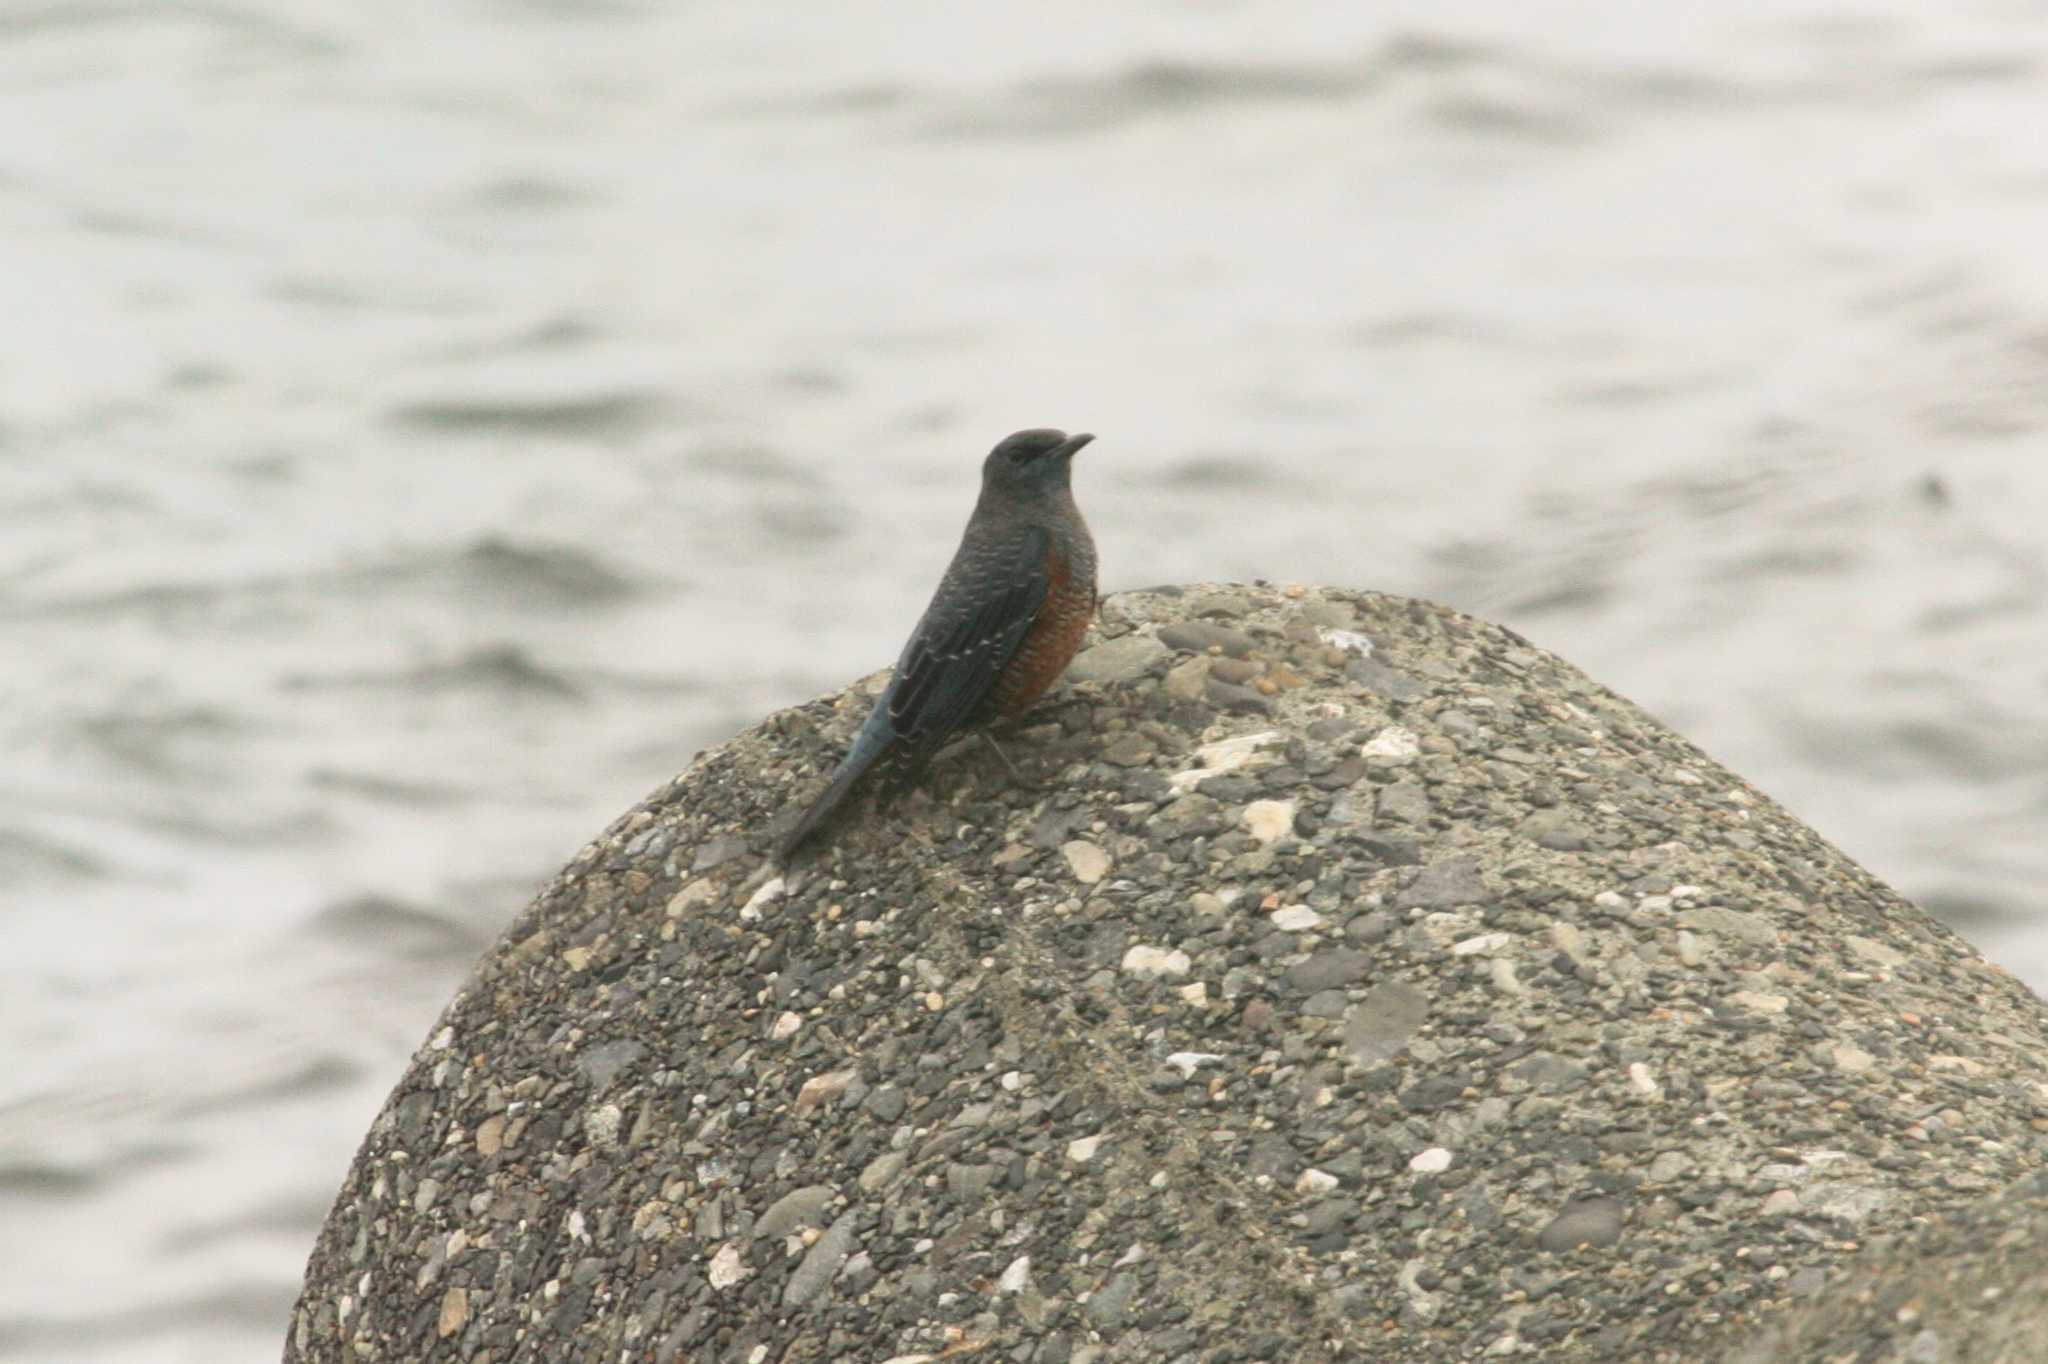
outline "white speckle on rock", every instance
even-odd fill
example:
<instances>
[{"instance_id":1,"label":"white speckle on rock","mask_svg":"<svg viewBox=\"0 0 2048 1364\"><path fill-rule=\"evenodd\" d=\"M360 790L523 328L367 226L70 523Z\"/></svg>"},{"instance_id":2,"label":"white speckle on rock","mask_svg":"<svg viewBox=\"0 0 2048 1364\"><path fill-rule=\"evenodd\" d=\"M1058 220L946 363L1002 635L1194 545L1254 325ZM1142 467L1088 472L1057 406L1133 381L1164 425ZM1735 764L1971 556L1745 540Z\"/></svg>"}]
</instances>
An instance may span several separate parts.
<instances>
[{"instance_id":1,"label":"white speckle on rock","mask_svg":"<svg viewBox=\"0 0 2048 1364\"><path fill-rule=\"evenodd\" d=\"M801 1028L803 1020L800 1015L786 1010L777 1017L771 1029L770 1041L783 1041L796 1034Z\"/></svg>"},{"instance_id":2,"label":"white speckle on rock","mask_svg":"<svg viewBox=\"0 0 2048 1364\"><path fill-rule=\"evenodd\" d=\"M1069 1143L1066 1152L1067 1158L1074 1163L1086 1163L1093 1158L1104 1138L1101 1134L1077 1139Z\"/></svg>"},{"instance_id":3,"label":"white speckle on rock","mask_svg":"<svg viewBox=\"0 0 2048 1364\"><path fill-rule=\"evenodd\" d=\"M1390 724L1361 746L1361 755L1371 763L1383 766L1399 766L1411 763L1420 755L1420 745L1417 736L1405 727Z\"/></svg>"},{"instance_id":4,"label":"white speckle on rock","mask_svg":"<svg viewBox=\"0 0 2048 1364\"><path fill-rule=\"evenodd\" d=\"M843 1095L857 1074L854 1070L846 1069L817 1075L806 1081L800 1090L793 1106L795 1116L801 1116Z\"/></svg>"},{"instance_id":5,"label":"white speckle on rock","mask_svg":"<svg viewBox=\"0 0 2048 1364\"><path fill-rule=\"evenodd\" d=\"M1085 840L1072 840L1061 845L1061 851L1076 879L1087 885L1093 885L1101 881L1111 867L1111 860L1107 852L1095 843Z\"/></svg>"},{"instance_id":6,"label":"white speckle on rock","mask_svg":"<svg viewBox=\"0 0 2048 1364\"><path fill-rule=\"evenodd\" d=\"M1305 1194L1324 1193L1337 1188L1341 1182L1337 1176L1318 1169L1311 1168L1304 1171L1297 1179L1294 1186L1296 1192Z\"/></svg>"},{"instance_id":7,"label":"white speckle on rock","mask_svg":"<svg viewBox=\"0 0 2048 1364\"><path fill-rule=\"evenodd\" d=\"M1186 953L1177 949L1167 949L1141 944L1130 946L1122 958L1121 969L1126 973L1149 976L1184 976L1191 968L1191 960Z\"/></svg>"},{"instance_id":8,"label":"white speckle on rock","mask_svg":"<svg viewBox=\"0 0 2048 1364\"><path fill-rule=\"evenodd\" d=\"M1502 994L1511 995L1520 995L1526 993L1526 988L1519 979L1514 962L1507 958L1492 958L1488 964L1489 979L1494 988Z\"/></svg>"},{"instance_id":9,"label":"white speckle on rock","mask_svg":"<svg viewBox=\"0 0 2048 1364\"><path fill-rule=\"evenodd\" d=\"M1168 780L1174 794L1186 793L1207 778L1243 768L1262 747L1280 742L1282 737L1277 731L1263 731L1216 741L1199 747L1195 752L1197 766L1174 774Z\"/></svg>"},{"instance_id":10,"label":"white speckle on rock","mask_svg":"<svg viewBox=\"0 0 2048 1364\"><path fill-rule=\"evenodd\" d=\"M1012 1295L1022 1293L1028 1287L1030 1280L1031 1259L1027 1254L1016 1258L1009 1264L998 1279L996 1287L998 1293Z\"/></svg>"},{"instance_id":11,"label":"white speckle on rock","mask_svg":"<svg viewBox=\"0 0 2048 1364\"><path fill-rule=\"evenodd\" d=\"M1763 1199L1760 1209L1761 1214L1765 1216L1784 1216L1796 1210L1799 1204L1798 1194L1790 1189L1780 1189L1774 1191Z\"/></svg>"},{"instance_id":12,"label":"white speckle on rock","mask_svg":"<svg viewBox=\"0 0 2048 1364\"><path fill-rule=\"evenodd\" d=\"M1355 631L1331 628L1326 628L1319 631L1322 641L1328 646L1337 648L1370 658L1374 651L1373 643L1367 636Z\"/></svg>"},{"instance_id":13,"label":"white speckle on rock","mask_svg":"<svg viewBox=\"0 0 2048 1364\"><path fill-rule=\"evenodd\" d=\"M1495 953L1508 946L1512 941L1511 935L1503 932L1493 932L1475 936L1455 943L1451 950L1455 956L1468 956Z\"/></svg>"},{"instance_id":14,"label":"white speckle on rock","mask_svg":"<svg viewBox=\"0 0 2048 1364\"><path fill-rule=\"evenodd\" d=\"M1409 1160L1408 1167L1411 1171L1422 1174L1437 1174L1449 1169L1453 1159L1452 1154L1448 1149L1441 1147L1431 1147L1420 1152Z\"/></svg>"},{"instance_id":15,"label":"white speckle on rock","mask_svg":"<svg viewBox=\"0 0 2048 1364\"><path fill-rule=\"evenodd\" d=\"M1251 802L1242 810L1241 821L1252 836L1260 845L1270 845L1285 837L1291 836L1297 806L1294 800L1265 799Z\"/></svg>"},{"instance_id":16,"label":"white speckle on rock","mask_svg":"<svg viewBox=\"0 0 2048 1364\"><path fill-rule=\"evenodd\" d=\"M1425 1262L1419 1259L1412 1259L1405 1262L1397 1276L1397 1283L1407 1298L1411 1309L1423 1324L1431 1323L1442 1309L1442 1297L1425 1289L1420 1285L1419 1277L1427 1268Z\"/></svg>"},{"instance_id":17,"label":"white speckle on rock","mask_svg":"<svg viewBox=\"0 0 2048 1364\"><path fill-rule=\"evenodd\" d=\"M432 1050L446 1050L453 1044L454 1032L452 1026L444 1026L435 1035L430 1045Z\"/></svg>"},{"instance_id":18,"label":"white speckle on rock","mask_svg":"<svg viewBox=\"0 0 2048 1364\"><path fill-rule=\"evenodd\" d=\"M1652 1073L1647 1065L1640 1061L1629 1064L1628 1075L1632 1090L1640 1096L1653 1101L1661 1098L1663 1093L1661 1086Z\"/></svg>"},{"instance_id":19,"label":"white speckle on rock","mask_svg":"<svg viewBox=\"0 0 2048 1364\"><path fill-rule=\"evenodd\" d=\"M593 1144L607 1147L616 1145L623 1116L622 1111L617 1104L606 1103L587 1112L584 1121L585 1133Z\"/></svg>"},{"instance_id":20,"label":"white speckle on rock","mask_svg":"<svg viewBox=\"0 0 2048 1364\"><path fill-rule=\"evenodd\" d=\"M1875 1065L1875 1057L1870 1053L1852 1044L1843 1043L1829 1048L1829 1056L1836 1069L1846 1074L1858 1074L1869 1070Z\"/></svg>"},{"instance_id":21,"label":"white speckle on rock","mask_svg":"<svg viewBox=\"0 0 2048 1364\"><path fill-rule=\"evenodd\" d=\"M1022 1074L1015 1070L1004 1072L999 1079L1000 1086L1007 1092L1015 1092L1021 1088L1022 1082Z\"/></svg>"},{"instance_id":22,"label":"white speckle on rock","mask_svg":"<svg viewBox=\"0 0 2048 1364\"><path fill-rule=\"evenodd\" d=\"M762 907L782 897L786 889L785 879L775 876L760 886L741 908L740 917L744 920L757 920L762 917Z\"/></svg>"},{"instance_id":23,"label":"white speckle on rock","mask_svg":"<svg viewBox=\"0 0 2048 1364\"><path fill-rule=\"evenodd\" d=\"M666 904L666 916L672 918L677 918L693 907L707 903L718 895L718 885L708 878L693 881L679 889Z\"/></svg>"},{"instance_id":24,"label":"white speckle on rock","mask_svg":"<svg viewBox=\"0 0 2048 1364\"><path fill-rule=\"evenodd\" d=\"M1165 1058L1165 1063L1180 1070L1184 1077L1191 1076L1195 1070L1203 1066L1222 1062L1225 1058L1219 1054L1184 1051L1171 1054Z\"/></svg>"},{"instance_id":25,"label":"white speckle on rock","mask_svg":"<svg viewBox=\"0 0 2048 1364\"><path fill-rule=\"evenodd\" d=\"M1288 905L1276 910L1271 917L1271 922L1275 928L1287 931L1308 931L1320 927L1324 922L1323 916L1305 905Z\"/></svg>"},{"instance_id":26,"label":"white speckle on rock","mask_svg":"<svg viewBox=\"0 0 2048 1364\"><path fill-rule=\"evenodd\" d=\"M1198 1006L1206 1003L1208 993L1206 983L1198 981L1187 985L1176 987L1175 993L1185 1002Z\"/></svg>"},{"instance_id":27,"label":"white speckle on rock","mask_svg":"<svg viewBox=\"0 0 2048 1364\"><path fill-rule=\"evenodd\" d=\"M1735 992L1728 997L1731 1003L1755 1013L1776 1015L1786 1013L1790 1000L1782 995L1757 991L1745 990Z\"/></svg>"}]
</instances>

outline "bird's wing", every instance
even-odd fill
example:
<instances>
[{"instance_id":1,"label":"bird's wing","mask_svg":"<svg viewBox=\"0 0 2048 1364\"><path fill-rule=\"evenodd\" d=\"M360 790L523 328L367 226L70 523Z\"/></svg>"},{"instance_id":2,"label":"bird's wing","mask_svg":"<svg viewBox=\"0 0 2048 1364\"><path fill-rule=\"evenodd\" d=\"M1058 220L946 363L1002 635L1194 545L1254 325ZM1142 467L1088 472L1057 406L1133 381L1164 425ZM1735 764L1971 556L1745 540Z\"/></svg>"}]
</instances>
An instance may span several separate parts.
<instances>
[{"instance_id":1,"label":"bird's wing","mask_svg":"<svg viewBox=\"0 0 2048 1364\"><path fill-rule=\"evenodd\" d=\"M964 549L900 660L888 702L891 722L914 754L926 757L971 720L1017 652L1046 598L1051 576L1049 568L1050 532L1038 527L1022 527L1005 534L997 541Z\"/></svg>"}]
</instances>

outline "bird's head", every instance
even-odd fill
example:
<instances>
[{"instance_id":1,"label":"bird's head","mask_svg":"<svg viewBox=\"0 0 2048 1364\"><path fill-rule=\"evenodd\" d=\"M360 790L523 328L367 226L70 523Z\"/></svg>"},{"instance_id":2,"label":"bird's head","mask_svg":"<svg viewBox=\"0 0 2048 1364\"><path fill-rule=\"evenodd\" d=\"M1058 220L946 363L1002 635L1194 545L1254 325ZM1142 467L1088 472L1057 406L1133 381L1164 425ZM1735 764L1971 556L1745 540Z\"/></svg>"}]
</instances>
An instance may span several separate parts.
<instances>
[{"instance_id":1,"label":"bird's head","mask_svg":"<svg viewBox=\"0 0 2048 1364\"><path fill-rule=\"evenodd\" d=\"M989 493L1029 498L1065 490L1070 486L1070 467L1073 456L1095 438L1089 433L1068 434L1056 429L1029 429L1009 435L992 449L983 464L983 491Z\"/></svg>"}]
</instances>

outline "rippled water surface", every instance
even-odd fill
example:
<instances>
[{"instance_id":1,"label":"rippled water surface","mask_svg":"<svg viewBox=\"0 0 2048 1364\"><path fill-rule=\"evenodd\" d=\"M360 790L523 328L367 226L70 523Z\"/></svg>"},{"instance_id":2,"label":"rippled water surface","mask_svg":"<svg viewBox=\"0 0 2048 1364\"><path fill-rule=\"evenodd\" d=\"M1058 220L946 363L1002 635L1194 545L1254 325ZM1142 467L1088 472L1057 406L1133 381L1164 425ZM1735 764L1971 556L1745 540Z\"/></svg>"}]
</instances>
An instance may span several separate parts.
<instances>
[{"instance_id":1,"label":"rippled water surface","mask_svg":"<svg viewBox=\"0 0 2048 1364\"><path fill-rule=\"evenodd\" d=\"M0 1269L0 1357L28 1362L268 1360L316 1226L369 1119L455 980L542 877L703 744L889 660L957 536L986 446L1023 424L1098 431L1077 476L1112 587L1201 578L1305 579L1428 595L1510 623L1654 709L2037 985L2047 985L2048 523L2048 6L2038 0L1488 3L758 4L65 3L0 5Z\"/></svg>"}]
</instances>

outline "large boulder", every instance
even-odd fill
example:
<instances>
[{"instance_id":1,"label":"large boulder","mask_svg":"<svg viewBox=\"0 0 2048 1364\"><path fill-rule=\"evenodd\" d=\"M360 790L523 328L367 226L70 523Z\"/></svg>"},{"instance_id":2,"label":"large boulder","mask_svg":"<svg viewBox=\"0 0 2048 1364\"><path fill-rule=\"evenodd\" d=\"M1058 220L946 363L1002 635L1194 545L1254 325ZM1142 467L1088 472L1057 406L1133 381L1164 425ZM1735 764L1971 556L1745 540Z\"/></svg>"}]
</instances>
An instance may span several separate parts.
<instances>
[{"instance_id":1,"label":"large boulder","mask_svg":"<svg viewBox=\"0 0 2048 1364\"><path fill-rule=\"evenodd\" d=\"M1869 1238L1909 1233L2030 1173L2048 1151L2048 1014L2030 992L1735 776L1621 698L1507 631L1419 601L1334 591L1229 587L1130 592L1104 602L1099 638L1004 752L967 744L894 810L856 813L787 876L765 861L776 831L820 782L872 701L872 685L782 714L710 753L583 849L474 969L373 1123L315 1248L285 1350L287 1360L808 1361L1703 1360L1816 1308Z\"/></svg>"}]
</instances>

